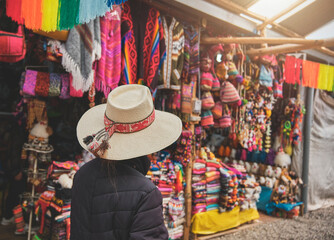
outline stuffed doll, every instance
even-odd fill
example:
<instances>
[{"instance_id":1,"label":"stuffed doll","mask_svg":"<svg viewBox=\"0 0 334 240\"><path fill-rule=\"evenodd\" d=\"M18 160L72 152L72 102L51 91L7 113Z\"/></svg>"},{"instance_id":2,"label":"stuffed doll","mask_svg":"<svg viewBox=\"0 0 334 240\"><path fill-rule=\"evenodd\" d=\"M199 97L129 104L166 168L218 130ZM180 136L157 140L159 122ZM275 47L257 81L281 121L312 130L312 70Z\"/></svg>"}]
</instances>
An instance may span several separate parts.
<instances>
[{"instance_id":1,"label":"stuffed doll","mask_svg":"<svg viewBox=\"0 0 334 240\"><path fill-rule=\"evenodd\" d=\"M265 169L265 174L263 174L267 177L273 177L274 173L273 168L272 170L272 166L267 166L266 171Z\"/></svg>"},{"instance_id":2,"label":"stuffed doll","mask_svg":"<svg viewBox=\"0 0 334 240\"><path fill-rule=\"evenodd\" d=\"M282 168L283 170L283 168L287 168L289 167L291 163L291 159L289 155L285 153L284 152L282 148L279 148L279 150L276 156L274 161L276 165Z\"/></svg>"},{"instance_id":3,"label":"stuffed doll","mask_svg":"<svg viewBox=\"0 0 334 240\"><path fill-rule=\"evenodd\" d=\"M274 171L274 177L278 179L280 178L282 171L282 170L280 167L276 167Z\"/></svg>"},{"instance_id":4,"label":"stuffed doll","mask_svg":"<svg viewBox=\"0 0 334 240\"><path fill-rule=\"evenodd\" d=\"M259 166L258 163L253 163L251 170L253 174L258 174L259 170Z\"/></svg>"},{"instance_id":5,"label":"stuffed doll","mask_svg":"<svg viewBox=\"0 0 334 240\"><path fill-rule=\"evenodd\" d=\"M265 186L271 188L273 188L276 181L276 179L274 178L266 177Z\"/></svg>"}]
</instances>

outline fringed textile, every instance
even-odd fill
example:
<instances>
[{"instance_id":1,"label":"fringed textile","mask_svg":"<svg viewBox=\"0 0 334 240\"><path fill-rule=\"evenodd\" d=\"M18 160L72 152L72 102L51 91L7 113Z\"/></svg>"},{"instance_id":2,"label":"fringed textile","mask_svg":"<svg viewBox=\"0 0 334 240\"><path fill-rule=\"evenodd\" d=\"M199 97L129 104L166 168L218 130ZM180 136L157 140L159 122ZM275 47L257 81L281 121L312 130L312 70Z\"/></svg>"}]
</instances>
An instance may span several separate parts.
<instances>
[{"instance_id":1,"label":"fringed textile","mask_svg":"<svg viewBox=\"0 0 334 240\"><path fill-rule=\"evenodd\" d=\"M19 24L23 24L23 20L21 16L21 12L22 0L7 0L6 3L6 12L7 16L11 17L13 21L15 21Z\"/></svg>"},{"instance_id":2,"label":"fringed textile","mask_svg":"<svg viewBox=\"0 0 334 240\"><path fill-rule=\"evenodd\" d=\"M318 63L305 60L303 62L302 73L303 71L303 82L302 82L304 87L317 88L318 86L318 78L319 68L320 64Z\"/></svg>"},{"instance_id":3,"label":"fringed textile","mask_svg":"<svg viewBox=\"0 0 334 240\"><path fill-rule=\"evenodd\" d=\"M100 19L101 31L101 59L97 62L96 71L95 82L95 86L98 91L102 91L107 98L109 92L113 89L117 87L120 80L121 70L121 6L114 6L114 9L106 14L106 16Z\"/></svg>"},{"instance_id":4,"label":"fringed textile","mask_svg":"<svg viewBox=\"0 0 334 240\"><path fill-rule=\"evenodd\" d=\"M160 13L155 9L141 2L135 1L128 1L123 5L122 20L122 69L121 84L128 84L141 83L149 87L153 92L156 87L158 80L158 70L161 60L165 54L165 44L161 18L160 17ZM142 25L146 28L139 28L138 25Z\"/></svg>"},{"instance_id":5,"label":"fringed textile","mask_svg":"<svg viewBox=\"0 0 334 240\"><path fill-rule=\"evenodd\" d=\"M318 89L320 89L328 91L333 91L334 77L334 66L324 65L326 64L320 64L318 78Z\"/></svg>"},{"instance_id":6,"label":"fringed textile","mask_svg":"<svg viewBox=\"0 0 334 240\"><path fill-rule=\"evenodd\" d=\"M93 0L95 1L89 0L80 0L79 15L79 23L86 23L90 21L91 19L95 19L97 17L104 16L110 9L105 1L106 0Z\"/></svg>"},{"instance_id":7,"label":"fringed textile","mask_svg":"<svg viewBox=\"0 0 334 240\"><path fill-rule=\"evenodd\" d=\"M58 30L62 30L69 29L73 28L75 24L76 25L79 24L79 18L78 16L79 12L80 0L59 0L58 20Z\"/></svg>"},{"instance_id":8,"label":"fringed textile","mask_svg":"<svg viewBox=\"0 0 334 240\"><path fill-rule=\"evenodd\" d=\"M76 26L70 30L66 43L62 44L57 41L53 41L52 44L56 44L60 51L63 55L62 60L62 64L65 69L72 74L73 78L73 82L71 85L77 90L81 90L84 92L88 91L94 80L94 76L93 63L97 60L101 58L101 44L100 19L98 18L91 21L87 24L84 24Z\"/></svg>"},{"instance_id":9,"label":"fringed textile","mask_svg":"<svg viewBox=\"0 0 334 240\"><path fill-rule=\"evenodd\" d=\"M43 13L42 24L42 29L47 32L57 30L58 16L58 6L59 0L43 0L43 4L42 8Z\"/></svg>"},{"instance_id":10,"label":"fringed textile","mask_svg":"<svg viewBox=\"0 0 334 240\"><path fill-rule=\"evenodd\" d=\"M108 7L112 7L112 5L119 5L126 2L128 0L105 0L106 3Z\"/></svg>"},{"instance_id":11,"label":"fringed textile","mask_svg":"<svg viewBox=\"0 0 334 240\"><path fill-rule=\"evenodd\" d=\"M21 12L21 16L24 20L24 23L27 28L34 29L41 29L42 23L42 11L41 7L42 3L42 0L22 0Z\"/></svg>"}]
</instances>

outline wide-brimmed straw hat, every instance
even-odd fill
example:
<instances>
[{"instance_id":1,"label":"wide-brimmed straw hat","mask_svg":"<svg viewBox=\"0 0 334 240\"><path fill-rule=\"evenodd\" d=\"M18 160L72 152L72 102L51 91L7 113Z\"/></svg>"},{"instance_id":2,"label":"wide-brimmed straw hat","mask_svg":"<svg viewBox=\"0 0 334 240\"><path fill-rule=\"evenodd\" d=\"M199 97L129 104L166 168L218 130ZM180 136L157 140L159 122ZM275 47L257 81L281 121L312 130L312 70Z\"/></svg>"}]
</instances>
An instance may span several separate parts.
<instances>
[{"instance_id":1,"label":"wide-brimmed straw hat","mask_svg":"<svg viewBox=\"0 0 334 240\"><path fill-rule=\"evenodd\" d=\"M91 152L97 157L110 160L125 160L157 152L167 147L176 141L180 135L182 130L182 122L178 117L170 113L155 110L153 105L152 96L149 89L142 85L131 84L133 85L124 85L116 88L108 96L107 103L96 106L87 111L80 119L77 126L77 137L82 147Z\"/></svg>"}]
</instances>

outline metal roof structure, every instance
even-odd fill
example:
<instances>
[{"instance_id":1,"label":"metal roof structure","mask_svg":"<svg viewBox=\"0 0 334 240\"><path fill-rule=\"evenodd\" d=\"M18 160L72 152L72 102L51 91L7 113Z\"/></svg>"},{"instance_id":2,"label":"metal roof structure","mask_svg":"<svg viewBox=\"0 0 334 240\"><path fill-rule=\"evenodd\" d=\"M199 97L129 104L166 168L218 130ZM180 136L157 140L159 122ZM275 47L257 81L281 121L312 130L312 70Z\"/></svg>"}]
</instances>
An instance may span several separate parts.
<instances>
[{"instance_id":1,"label":"metal roof structure","mask_svg":"<svg viewBox=\"0 0 334 240\"><path fill-rule=\"evenodd\" d=\"M266 11L258 13L250 11L250 8L261 1L272 1L282 3L288 1L275 0L154 0L146 0L151 3L161 4L162 10L166 9L172 14L178 10L180 15L199 20L199 17L204 17L209 21L221 26L226 29L231 28L240 36L251 36L255 37L264 36L270 38L309 38L316 39L307 36L312 33L317 33L317 30L327 25L330 27L334 26L334 0L288 0L289 4L279 12L270 17L265 17ZM307 53L309 59L325 63L334 64L334 45L331 43L324 47L318 47L309 45L309 49L301 51ZM321 39L334 37L334 27L323 31ZM290 14L304 3L306 6L294 14ZM261 27L266 30L261 32Z\"/></svg>"}]
</instances>

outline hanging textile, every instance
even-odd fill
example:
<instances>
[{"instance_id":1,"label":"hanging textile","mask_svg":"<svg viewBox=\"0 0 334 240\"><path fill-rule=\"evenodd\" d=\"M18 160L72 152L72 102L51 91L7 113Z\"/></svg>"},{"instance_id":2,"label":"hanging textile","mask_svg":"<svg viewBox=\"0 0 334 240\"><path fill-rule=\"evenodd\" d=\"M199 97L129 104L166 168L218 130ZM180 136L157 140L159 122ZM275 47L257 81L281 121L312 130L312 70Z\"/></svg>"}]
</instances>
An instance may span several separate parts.
<instances>
[{"instance_id":1,"label":"hanging textile","mask_svg":"<svg viewBox=\"0 0 334 240\"><path fill-rule=\"evenodd\" d=\"M323 64L320 64L319 68L318 83L318 87L316 88L328 91L332 91L333 90L334 74L334 67L332 66L327 65Z\"/></svg>"},{"instance_id":2,"label":"hanging textile","mask_svg":"<svg viewBox=\"0 0 334 240\"><path fill-rule=\"evenodd\" d=\"M70 30L66 43L62 44L57 41L50 41L51 45L56 48L58 47L60 51L63 55L62 60L62 64L65 69L72 74L73 78L73 82L72 87L77 90L88 91L94 80L94 76L93 63L101 57L101 41L100 22L99 18L96 19L89 22L89 23L76 26Z\"/></svg>"},{"instance_id":3,"label":"hanging textile","mask_svg":"<svg viewBox=\"0 0 334 240\"><path fill-rule=\"evenodd\" d=\"M181 83L180 85L181 72L183 68L184 58L184 30L183 25L179 22L173 17L170 21L167 21L166 17L163 17L163 23L164 33L166 48L166 58L165 58L161 68L161 72L158 84L159 84L158 88L165 88L169 89L180 90Z\"/></svg>"},{"instance_id":4,"label":"hanging textile","mask_svg":"<svg viewBox=\"0 0 334 240\"><path fill-rule=\"evenodd\" d=\"M107 2L104 0L94 0L96 1L88 0L80 0L79 17L79 23L86 23L90 21L91 19L95 19L96 17L100 17L105 15L110 9L111 8L107 6Z\"/></svg>"},{"instance_id":5,"label":"hanging textile","mask_svg":"<svg viewBox=\"0 0 334 240\"><path fill-rule=\"evenodd\" d=\"M15 21L19 24L23 24L23 20L21 16L21 12L22 0L7 0L6 3L6 12L7 16L11 17L13 21Z\"/></svg>"},{"instance_id":6,"label":"hanging textile","mask_svg":"<svg viewBox=\"0 0 334 240\"><path fill-rule=\"evenodd\" d=\"M184 27L184 34L185 38L184 45L184 59L182 75L182 79L187 79L189 74L193 75L194 74L198 74L199 70L199 50L198 33L198 29L192 26L193 25L189 25Z\"/></svg>"},{"instance_id":7,"label":"hanging textile","mask_svg":"<svg viewBox=\"0 0 334 240\"><path fill-rule=\"evenodd\" d=\"M36 29L40 29L42 25L42 10L41 8L42 0L22 0L21 12L21 16L24 20L24 23L27 28Z\"/></svg>"},{"instance_id":8,"label":"hanging textile","mask_svg":"<svg viewBox=\"0 0 334 240\"><path fill-rule=\"evenodd\" d=\"M122 65L121 84L132 84L137 83L147 85L153 92L157 85L158 70L160 62L164 55L165 49L160 13L155 9L150 7L144 3L136 0L132 0L127 2L123 5L121 34L122 38Z\"/></svg>"},{"instance_id":9,"label":"hanging textile","mask_svg":"<svg viewBox=\"0 0 334 240\"><path fill-rule=\"evenodd\" d=\"M296 83L300 84L300 76L301 72L300 69L302 65L303 60L302 59L298 59L292 56L286 56L285 65L285 82L289 84L296 84Z\"/></svg>"},{"instance_id":10,"label":"hanging textile","mask_svg":"<svg viewBox=\"0 0 334 240\"><path fill-rule=\"evenodd\" d=\"M95 86L98 91L102 91L107 98L109 92L113 89L117 87L120 80L121 70L121 6L115 6L113 10L100 19L101 35L101 59L97 62L96 71L95 82Z\"/></svg>"},{"instance_id":11,"label":"hanging textile","mask_svg":"<svg viewBox=\"0 0 334 240\"><path fill-rule=\"evenodd\" d=\"M58 15L58 6L59 0L43 0L43 10L42 29L45 31L54 31L57 29Z\"/></svg>"},{"instance_id":12,"label":"hanging textile","mask_svg":"<svg viewBox=\"0 0 334 240\"><path fill-rule=\"evenodd\" d=\"M113 6L121 4L127 0L7 0L6 3L7 8L6 13L7 15L20 24L24 23L27 28L35 30L42 30L48 32L58 30L67 30L72 28L76 25L86 23L100 16L104 16Z\"/></svg>"},{"instance_id":13,"label":"hanging textile","mask_svg":"<svg viewBox=\"0 0 334 240\"><path fill-rule=\"evenodd\" d=\"M112 7L114 5L119 5L127 1L128 0L106 0L106 2L108 7Z\"/></svg>"},{"instance_id":14,"label":"hanging textile","mask_svg":"<svg viewBox=\"0 0 334 240\"><path fill-rule=\"evenodd\" d=\"M303 60L303 85L304 87L317 88L318 86L318 80L319 66L320 64L318 63L305 60L304 62Z\"/></svg>"},{"instance_id":15,"label":"hanging textile","mask_svg":"<svg viewBox=\"0 0 334 240\"><path fill-rule=\"evenodd\" d=\"M79 0L59 0L58 20L58 28L59 30L70 29L74 27L74 25L79 24L79 19L78 17L80 2Z\"/></svg>"}]
</instances>

